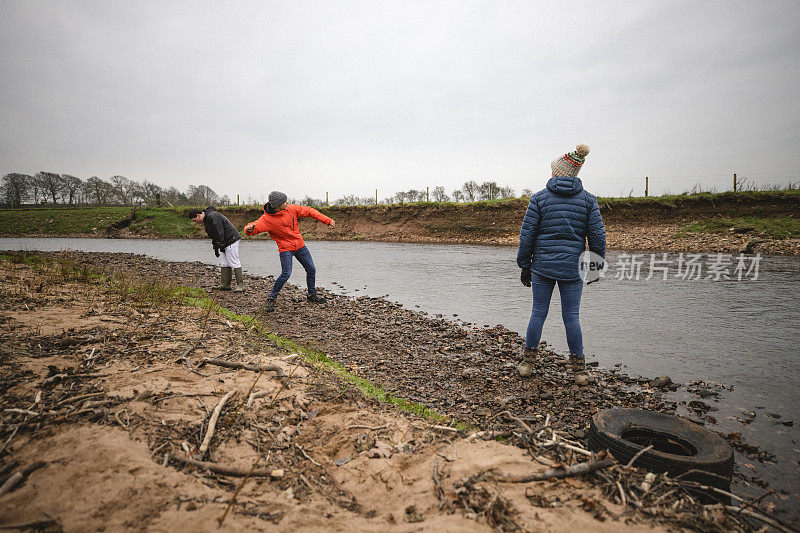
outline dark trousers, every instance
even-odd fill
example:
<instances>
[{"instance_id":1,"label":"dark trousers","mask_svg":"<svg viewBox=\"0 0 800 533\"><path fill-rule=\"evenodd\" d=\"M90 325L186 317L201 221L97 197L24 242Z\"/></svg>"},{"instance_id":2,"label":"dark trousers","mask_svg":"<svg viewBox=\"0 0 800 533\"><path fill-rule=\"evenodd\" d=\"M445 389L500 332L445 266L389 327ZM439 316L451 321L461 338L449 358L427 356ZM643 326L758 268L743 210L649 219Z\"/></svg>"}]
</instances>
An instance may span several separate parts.
<instances>
[{"instance_id":1,"label":"dark trousers","mask_svg":"<svg viewBox=\"0 0 800 533\"><path fill-rule=\"evenodd\" d=\"M583 357L583 351L582 334L579 321L579 309L583 285L583 281L558 281L540 276L532 272L533 308L527 331L526 342L526 348L536 348L540 340L544 323L547 316L554 287L558 283L561 298L562 316L566 331L567 342L571 353L579 357Z\"/></svg>"},{"instance_id":2,"label":"dark trousers","mask_svg":"<svg viewBox=\"0 0 800 533\"><path fill-rule=\"evenodd\" d=\"M284 251L279 253L282 270L281 275L277 278L270 295L271 298L275 299L286 282L290 278L292 271L293 263L292 259L296 257L306 272L306 278L309 297L316 292L315 285L316 269L310 252L306 246L294 251Z\"/></svg>"}]
</instances>

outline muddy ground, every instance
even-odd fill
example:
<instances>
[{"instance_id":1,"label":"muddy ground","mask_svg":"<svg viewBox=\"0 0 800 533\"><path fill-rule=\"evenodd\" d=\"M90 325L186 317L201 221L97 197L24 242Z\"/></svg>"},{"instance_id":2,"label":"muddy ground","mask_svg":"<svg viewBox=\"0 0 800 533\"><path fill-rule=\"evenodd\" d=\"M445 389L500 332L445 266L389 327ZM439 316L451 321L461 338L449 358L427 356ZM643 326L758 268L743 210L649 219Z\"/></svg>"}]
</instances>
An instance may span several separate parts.
<instances>
[{"instance_id":1,"label":"muddy ground","mask_svg":"<svg viewBox=\"0 0 800 533\"><path fill-rule=\"evenodd\" d=\"M139 255L37 254L45 261L0 260L0 367L0 395L0 485L20 471L18 483L0 497L0 525L25 530L64 531L109 530L214 531L224 515L223 529L413 531L566 530L650 530L665 526L695 529L749 529L753 525L698 506L681 488L667 485L648 496L640 487L645 473L619 466L588 476L521 484L500 482L495 476L530 473L573 463L581 456L559 446L536 447L554 436L584 448L586 421L599 408L626 404L671 412L675 407L659 391L612 372L595 370L598 384L583 391L573 386L559 358L541 362L538 379L519 381L513 371L521 340L503 328L473 329L405 310L387 301L332 296L325 306L307 304L298 288L287 285L275 313L259 319L270 331L320 350L355 374L460 420L461 432L366 396L321 365L282 349L255 329L211 310L183 305L170 296L178 285L210 287L218 280L216 271L198 263L162 263ZM248 278L247 294L215 293L219 305L242 314L256 315L270 280ZM212 473L177 459L202 456L205 461L248 471L255 463L262 477L250 478ZM200 365L203 358L220 356L225 360L277 366L288 379L274 373ZM199 452L212 414L222 397L233 390L205 455ZM523 430L519 422L537 429L539 441ZM250 392L264 392L248 406ZM755 508L769 512L766 499ZM502 413L518 415L516 423Z\"/></svg>"}]
</instances>

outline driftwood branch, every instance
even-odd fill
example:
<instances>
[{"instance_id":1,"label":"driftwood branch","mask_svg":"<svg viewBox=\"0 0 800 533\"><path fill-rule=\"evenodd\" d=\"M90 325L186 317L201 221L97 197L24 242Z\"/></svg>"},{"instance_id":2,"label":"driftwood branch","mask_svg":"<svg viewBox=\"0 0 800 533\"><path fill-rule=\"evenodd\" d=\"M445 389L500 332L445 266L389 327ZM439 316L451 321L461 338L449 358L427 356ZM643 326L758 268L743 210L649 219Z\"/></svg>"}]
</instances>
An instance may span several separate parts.
<instances>
[{"instance_id":1,"label":"driftwood branch","mask_svg":"<svg viewBox=\"0 0 800 533\"><path fill-rule=\"evenodd\" d=\"M444 492L442 487L440 478L439 473L438 463L438 459L439 458L435 457L434 467L433 471L432 478L435 484L436 490L439 500L439 510L443 509L446 503Z\"/></svg>"},{"instance_id":2,"label":"driftwood branch","mask_svg":"<svg viewBox=\"0 0 800 533\"><path fill-rule=\"evenodd\" d=\"M233 369L242 369L257 372L275 372L279 378L286 378L285 374L280 366L270 365L254 365L217 359L204 358L200 363L199 367L208 364Z\"/></svg>"},{"instance_id":3,"label":"driftwood branch","mask_svg":"<svg viewBox=\"0 0 800 533\"><path fill-rule=\"evenodd\" d=\"M627 464L626 466L628 467L632 467L637 460L645 453L653 449L654 447L653 445L649 445L641 450L635 454Z\"/></svg>"},{"instance_id":4,"label":"driftwood branch","mask_svg":"<svg viewBox=\"0 0 800 533\"><path fill-rule=\"evenodd\" d=\"M169 458L180 462L198 467L213 473L224 475L242 477L246 476L267 477L274 477L273 472L278 472L274 470L260 469L241 468L230 466L225 466L210 462L197 460L187 457L176 455L170 455Z\"/></svg>"},{"instance_id":5,"label":"driftwood branch","mask_svg":"<svg viewBox=\"0 0 800 533\"><path fill-rule=\"evenodd\" d=\"M224 396L215 408L210 418L206 434L198 450L198 453L201 458L204 457L208 449L215 430L218 419L223 408L226 402L236 393L234 389Z\"/></svg>"},{"instance_id":6,"label":"driftwood branch","mask_svg":"<svg viewBox=\"0 0 800 533\"><path fill-rule=\"evenodd\" d=\"M705 508L710 510L719 509L723 509L733 513L738 513L755 519L767 524L784 533L795 533L795 530L789 528L781 524L776 520L747 509L734 506L718 504L704 506Z\"/></svg>"},{"instance_id":7,"label":"driftwood branch","mask_svg":"<svg viewBox=\"0 0 800 533\"><path fill-rule=\"evenodd\" d=\"M496 480L501 482L520 483L526 483L534 481L541 481L551 479L560 479L588 473L613 466L617 462L612 458L608 458L599 461L579 463L565 468L560 468L552 469L523 476L495 476Z\"/></svg>"},{"instance_id":8,"label":"driftwood branch","mask_svg":"<svg viewBox=\"0 0 800 533\"><path fill-rule=\"evenodd\" d=\"M47 463L39 461L32 464L22 469L18 470L5 480L0 487L0 496L10 491L21 481L34 471L46 465Z\"/></svg>"}]
</instances>

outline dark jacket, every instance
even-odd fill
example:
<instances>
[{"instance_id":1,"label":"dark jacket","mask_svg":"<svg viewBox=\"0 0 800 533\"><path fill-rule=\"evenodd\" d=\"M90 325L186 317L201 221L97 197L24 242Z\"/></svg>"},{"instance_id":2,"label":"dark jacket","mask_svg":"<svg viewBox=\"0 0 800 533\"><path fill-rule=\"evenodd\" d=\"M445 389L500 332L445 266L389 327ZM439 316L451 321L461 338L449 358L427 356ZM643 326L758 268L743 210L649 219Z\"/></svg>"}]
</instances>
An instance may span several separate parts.
<instances>
[{"instance_id":1,"label":"dark jacket","mask_svg":"<svg viewBox=\"0 0 800 533\"><path fill-rule=\"evenodd\" d=\"M552 279L568 281L577 281L581 279L579 273L579 257L586 247L587 238L590 250L604 258L606 249L606 234L596 197L584 190L580 179L576 177L553 177L548 182L545 189L538 192L531 197L521 228L517 262L520 268L529 268L541 276Z\"/></svg>"},{"instance_id":2,"label":"dark jacket","mask_svg":"<svg viewBox=\"0 0 800 533\"><path fill-rule=\"evenodd\" d=\"M204 211L205 215L204 220L204 225L207 235L211 238L214 249L222 249L240 240L241 236L237 230L224 215L216 211L214 207L207 207Z\"/></svg>"}]
</instances>

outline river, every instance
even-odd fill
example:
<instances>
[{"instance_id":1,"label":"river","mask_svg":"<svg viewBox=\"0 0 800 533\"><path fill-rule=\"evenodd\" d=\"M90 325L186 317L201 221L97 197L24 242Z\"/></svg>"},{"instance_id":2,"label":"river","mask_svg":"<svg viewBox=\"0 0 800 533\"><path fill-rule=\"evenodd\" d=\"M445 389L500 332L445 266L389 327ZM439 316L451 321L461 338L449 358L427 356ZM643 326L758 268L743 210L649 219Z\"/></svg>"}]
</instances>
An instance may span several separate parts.
<instances>
[{"instance_id":1,"label":"river","mask_svg":"<svg viewBox=\"0 0 800 533\"><path fill-rule=\"evenodd\" d=\"M715 281L705 278L714 255L703 254L702 280L689 280L677 276L679 254L655 255L667 268L648 279L650 254L642 254L642 277L629 280L629 254L611 250L607 258L610 268L603 280L584 288L580 315L587 361L597 361L603 368L618 366L629 375L655 376L665 374L678 383L700 379L720 383L731 389L720 399L706 399L715 407L716 431L743 433L744 439L779 457L778 465L762 465L752 460L760 477L780 480L779 484L800 492L800 403L796 398L800 368L800 258L767 256L759 259L757 280L753 271L736 281L736 256L728 269L735 279ZM514 247L317 241L308 243L318 270L318 284L338 293L354 296L382 296L414 309L479 326L500 324L524 336L531 307L531 291L520 283ZM46 238L2 238L0 249L63 250L139 253L163 260L216 262L208 240L141 240ZM240 254L245 272L262 276L277 275L281 268L274 242L250 239L241 243ZM542 338L562 353L567 349L556 289ZM291 282L301 285L305 282L302 268L297 261ZM756 412L755 420L747 424L743 411ZM748 256L745 267L753 267L753 258ZM691 399L679 391L678 398Z\"/></svg>"}]
</instances>

